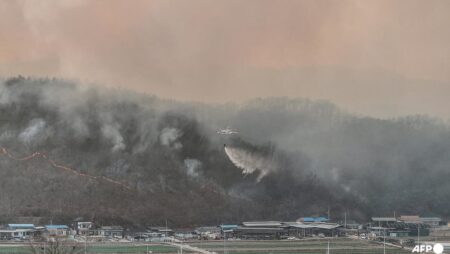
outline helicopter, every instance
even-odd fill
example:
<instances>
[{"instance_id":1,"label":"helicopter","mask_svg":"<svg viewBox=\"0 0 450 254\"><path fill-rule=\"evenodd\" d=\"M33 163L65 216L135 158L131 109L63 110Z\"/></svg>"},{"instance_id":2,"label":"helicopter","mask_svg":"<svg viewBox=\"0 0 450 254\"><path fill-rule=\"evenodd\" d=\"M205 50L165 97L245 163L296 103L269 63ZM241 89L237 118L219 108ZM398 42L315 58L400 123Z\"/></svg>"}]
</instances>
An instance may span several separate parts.
<instances>
[{"instance_id":1,"label":"helicopter","mask_svg":"<svg viewBox=\"0 0 450 254\"><path fill-rule=\"evenodd\" d=\"M226 127L228 128L218 130L217 133L223 135L229 135L236 134L239 132L235 130L234 130L229 127Z\"/></svg>"}]
</instances>

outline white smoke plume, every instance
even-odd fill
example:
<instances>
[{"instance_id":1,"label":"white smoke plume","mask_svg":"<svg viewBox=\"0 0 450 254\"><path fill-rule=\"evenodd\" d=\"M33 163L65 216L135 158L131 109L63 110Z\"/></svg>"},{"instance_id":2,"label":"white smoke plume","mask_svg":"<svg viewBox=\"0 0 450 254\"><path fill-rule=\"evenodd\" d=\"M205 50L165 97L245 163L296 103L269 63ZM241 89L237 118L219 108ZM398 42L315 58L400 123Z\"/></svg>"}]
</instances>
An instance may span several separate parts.
<instances>
[{"instance_id":1,"label":"white smoke plume","mask_svg":"<svg viewBox=\"0 0 450 254\"><path fill-rule=\"evenodd\" d=\"M160 140L161 144L166 145L164 146L172 147L176 149L180 149L182 148L182 144L178 141L177 141L180 136L182 135L181 131L175 128L169 127L165 127L161 132L160 136Z\"/></svg>"},{"instance_id":2,"label":"white smoke plume","mask_svg":"<svg viewBox=\"0 0 450 254\"><path fill-rule=\"evenodd\" d=\"M188 158L184 160L184 163L186 167L186 171L189 176L193 178L196 178L200 176L199 169L202 165L201 161L194 159L193 159Z\"/></svg>"},{"instance_id":3,"label":"white smoke plume","mask_svg":"<svg viewBox=\"0 0 450 254\"><path fill-rule=\"evenodd\" d=\"M123 138L119 131L117 127L110 125L104 125L101 130L103 136L111 141L113 145L112 150L113 152L118 151L124 150L126 146L125 146Z\"/></svg>"},{"instance_id":4,"label":"white smoke plume","mask_svg":"<svg viewBox=\"0 0 450 254\"><path fill-rule=\"evenodd\" d=\"M5 104L6 104L10 103L11 99L11 95L12 97L10 90L5 87L4 85L0 85L0 105Z\"/></svg>"},{"instance_id":5,"label":"white smoke plume","mask_svg":"<svg viewBox=\"0 0 450 254\"><path fill-rule=\"evenodd\" d=\"M39 137L40 133L41 135L45 129L46 123L44 120L40 119L33 119L32 121L31 119L29 126L19 134L18 138L23 142L26 143L30 143L32 142Z\"/></svg>"},{"instance_id":6,"label":"white smoke plume","mask_svg":"<svg viewBox=\"0 0 450 254\"><path fill-rule=\"evenodd\" d=\"M71 129L75 132L78 137L87 137L89 134L89 129L87 125L81 117L77 115L74 116L70 118L70 123ZM69 121L68 119L65 121Z\"/></svg>"},{"instance_id":7,"label":"white smoke plume","mask_svg":"<svg viewBox=\"0 0 450 254\"><path fill-rule=\"evenodd\" d=\"M242 173L245 175L254 173L255 171L259 171L259 174L257 178L258 183L263 177L269 173L274 171L277 169L277 165L273 161L255 153L240 148L236 148L225 146L225 152L233 164L238 168L242 169Z\"/></svg>"}]
</instances>

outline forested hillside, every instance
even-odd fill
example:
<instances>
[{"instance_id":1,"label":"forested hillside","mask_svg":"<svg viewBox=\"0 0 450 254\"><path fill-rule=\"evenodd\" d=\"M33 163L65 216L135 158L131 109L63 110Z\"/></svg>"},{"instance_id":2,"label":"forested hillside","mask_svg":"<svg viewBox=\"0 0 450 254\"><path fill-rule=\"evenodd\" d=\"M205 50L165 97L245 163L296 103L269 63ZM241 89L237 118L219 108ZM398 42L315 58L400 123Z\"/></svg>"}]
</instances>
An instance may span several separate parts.
<instances>
[{"instance_id":1,"label":"forested hillside","mask_svg":"<svg viewBox=\"0 0 450 254\"><path fill-rule=\"evenodd\" d=\"M332 218L341 218L346 210L354 220L373 215L410 214L449 216L450 212L450 165L450 131L447 124L440 120L422 116L412 116L396 119L377 119L343 112L329 102L282 98L255 99L241 104L207 104L173 101L127 91L92 87L57 79L15 78L0 80L0 219L18 216L36 216L66 222L78 217L109 223L120 223L126 225L161 225L166 219L172 226L183 226L224 223L263 219L294 220L303 215L324 215L330 207ZM228 126L239 133L221 134L216 132Z\"/></svg>"}]
</instances>

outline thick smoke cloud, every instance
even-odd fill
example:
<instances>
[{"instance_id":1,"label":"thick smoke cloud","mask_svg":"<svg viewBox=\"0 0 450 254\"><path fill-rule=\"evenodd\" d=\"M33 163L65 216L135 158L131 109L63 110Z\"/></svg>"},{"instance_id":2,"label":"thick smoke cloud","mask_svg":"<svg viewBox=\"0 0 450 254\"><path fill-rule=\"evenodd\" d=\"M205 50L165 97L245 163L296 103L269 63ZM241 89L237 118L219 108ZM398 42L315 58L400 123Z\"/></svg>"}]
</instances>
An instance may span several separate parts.
<instances>
[{"instance_id":1,"label":"thick smoke cloud","mask_svg":"<svg viewBox=\"0 0 450 254\"><path fill-rule=\"evenodd\" d=\"M141 225L162 223L166 217L174 225L184 226L196 224L214 223L218 220L232 222L261 219L293 220L304 215L326 215L329 206L334 219L351 210L353 219L361 219L373 215L389 215L393 213L450 216L450 207L446 202L450 197L448 166L450 162L450 128L442 120L421 116L411 116L387 120L352 115L342 111L327 101L282 98L256 99L240 104L213 105L172 101L120 90L100 89L58 79L33 79L18 77L0 81L1 100L0 107L0 145L18 157L39 151L81 173L107 178L125 183L132 188L129 192L112 184L58 171L39 158L20 162L11 160L6 156L0 156L0 212L5 218L16 215L50 217L63 221L67 221L79 216L117 223ZM216 130L231 125L240 133L230 135L219 135Z\"/></svg>"},{"instance_id":2,"label":"thick smoke cloud","mask_svg":"<svg viewBox=\"0 0 450 254\"><path fill-rule=\"evenodd\" d=\"M423 1L419 0L345 0L341 1L325 0L232 0L213 2L206 0L151 0L111 0L107 1L63 0L51 1L18 0L14 1L0 1L0 76L20 75L53 76L93 81L116 87L125 87L169 98L214 102L241 101L254 97L293 96L328 99L354 112L386 117L415 113L438 115L447 118L449 114L450 44L450 2L446 0Z\"/></svg>"}]
</instances>

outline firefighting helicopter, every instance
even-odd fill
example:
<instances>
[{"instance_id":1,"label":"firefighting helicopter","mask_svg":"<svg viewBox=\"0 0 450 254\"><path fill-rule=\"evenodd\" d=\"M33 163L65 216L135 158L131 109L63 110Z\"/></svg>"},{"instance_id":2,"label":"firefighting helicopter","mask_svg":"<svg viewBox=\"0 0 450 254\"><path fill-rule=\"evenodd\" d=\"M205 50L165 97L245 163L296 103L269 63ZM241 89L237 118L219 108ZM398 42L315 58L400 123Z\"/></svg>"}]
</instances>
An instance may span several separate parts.
<instances>
[{"instance_id":1,"label":"firefighting helicopter","mask_svg":"<svg viewBox=\"0 0 450 254\"><path fill-rule=\"evenodd\" d=\"M225 135L229 135L236 134L239 132L235 130L234 130L229 127L224 128L226 129L221 129L217 131L218 134Z\"/></svg>"}]
</instances>

